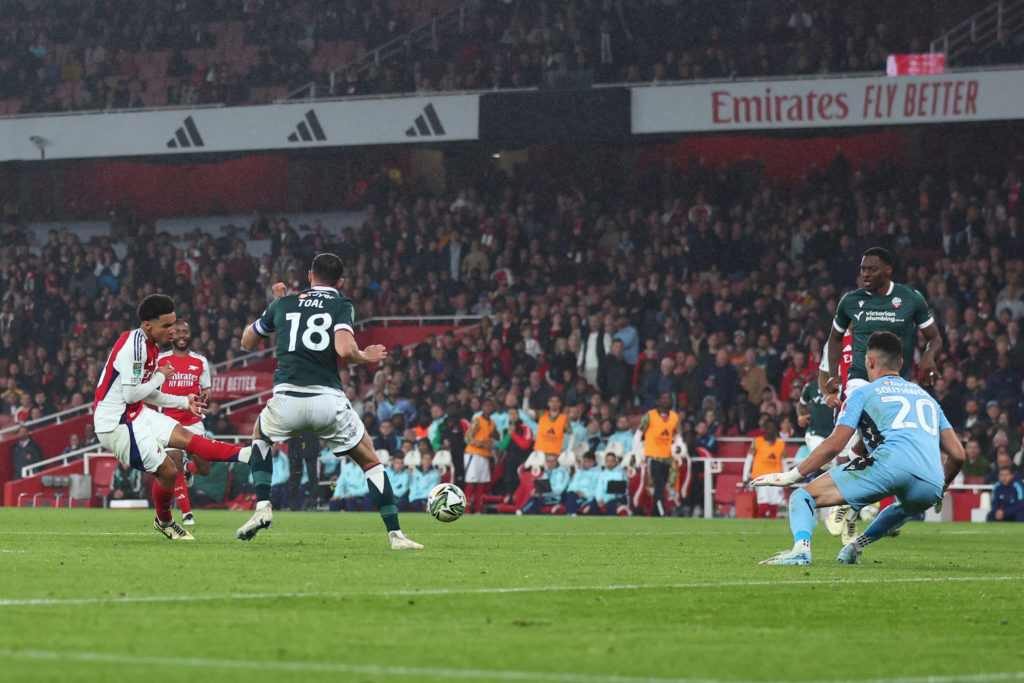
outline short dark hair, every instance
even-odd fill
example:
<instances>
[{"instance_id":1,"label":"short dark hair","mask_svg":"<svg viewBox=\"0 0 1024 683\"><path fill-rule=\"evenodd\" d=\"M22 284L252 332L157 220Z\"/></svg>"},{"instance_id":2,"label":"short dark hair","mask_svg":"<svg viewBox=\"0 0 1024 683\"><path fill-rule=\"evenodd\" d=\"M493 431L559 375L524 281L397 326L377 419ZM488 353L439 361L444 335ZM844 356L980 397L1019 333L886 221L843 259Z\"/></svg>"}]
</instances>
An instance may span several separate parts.
<instances>
[{"instance_id":1,"label":"short dark hair","mask_svg":"<svg viewBox=\"0 0 1024 683\"><path fill-rule=\"evenodd\" d=\"M342 278L344 271L344 267L341 260L337 255L330 253L323 253L318 255L313 259L311 268L313 275L313 279L318 282L332 285Z\"/></svg>"},{"instance_id":2,"label":"short dark hair","mask_svg":"<svg viewBox=\"0 0 1024 683\"><path fill-rule=\"evenodd\" d=\"M155 319L175 311L175 304L171 297L161 294L151 294L143 299L137 310L139 318L143 322Z\"/></svg>"},{"instance_id":3,"label":"short dark hair","mask_svg":"<svg viewBox=\"0 0 1024 683\"><path fill-rule=\"evenodd\" d=\"M890 369L898 370L901 366L902 360L902 343L899 336L889 331L878 331L871 334L868 340L867 348L867 352L874 351L884 366Z\"/></svg>"},{"instance_id":4,"label":"short dark hair","mask_svg":"<svg viewBox=\"0 0 1024 683\"><path fill-rule=\"evenodd\" d=\"M882 247L876 247L878 246L869 248L863 253L863 257L874 256L878 257L885 265L892 266L893 264L893 258L889 251Z\"/></svg>"}]
</instances>

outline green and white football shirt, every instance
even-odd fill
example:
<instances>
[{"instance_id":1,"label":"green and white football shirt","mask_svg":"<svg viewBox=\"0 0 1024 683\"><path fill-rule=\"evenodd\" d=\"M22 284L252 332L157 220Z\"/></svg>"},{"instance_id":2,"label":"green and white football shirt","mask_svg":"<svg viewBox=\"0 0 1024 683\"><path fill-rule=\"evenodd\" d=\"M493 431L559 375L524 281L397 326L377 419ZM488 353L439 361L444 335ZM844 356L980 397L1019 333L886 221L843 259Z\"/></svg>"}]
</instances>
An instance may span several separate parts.
<instances>
[{"instance_id":1,"label":"green and white football shirt","mask_svg":"<svg viewBox=\"0 0 1024 683\"><path fill-rule=\"evenodd\" d=\"M843 296L838 305L833 322L834 329L841 333L845 333L849 325L853 323L853 359L848 378L868 379L865 363L865 356L868 339L875 331L891 331L901 338L903 349L903 364L899 372L906 380L910 377L917 340L917 331L935 323L923 296L916 290L908 286L891 282L888 293L881 295L873 295L864 288L852 291Z\"/></svg>"},{"instance_id":2,"label":"green and white football shirt","mask_svg":"<svg viewBox=\"0 0 1024 683\"><path fill-rule=\"evenodd\" d=\"M338 357L334 345L334 335L337 330L353 331L354 306L349 298L341 296L333 287L315 286L309 290L275 299L252 327L261 336L266 337L277 331L275 348L278 364L274 377L274 385L285 384L300 386L323 386L343 390L338 374Z\"/></svg>"}]
</instances>

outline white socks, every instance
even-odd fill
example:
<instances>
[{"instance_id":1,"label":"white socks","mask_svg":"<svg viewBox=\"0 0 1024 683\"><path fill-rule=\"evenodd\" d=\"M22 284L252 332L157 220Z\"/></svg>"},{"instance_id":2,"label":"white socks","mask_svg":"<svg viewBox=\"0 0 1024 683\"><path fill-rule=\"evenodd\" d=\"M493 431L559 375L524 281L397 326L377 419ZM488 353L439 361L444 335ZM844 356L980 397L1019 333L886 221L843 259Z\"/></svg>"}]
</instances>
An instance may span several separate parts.
<instances>
[{"instance_id":1,"label":"white socks","mask_svg":"<svg viewBox=\"0 0 1024 683\"><path fill-rule=\"evenodd\" d=\"M811 546L810 541L804 540L796 541L793 548L794 552L811 552Z\"/></svg>"},{"instance_id":2,"label":"white socks","mask_svg":"<svg viewBox=\"0 0 1024 683\"><path fill-rule=\"evenodd\" d=\"M383 493L385 486L385 469L383 464L379 463L364 471L364 474L369 483L373 484L376 488L378 492Z\"/></svg>"}]
</instances>

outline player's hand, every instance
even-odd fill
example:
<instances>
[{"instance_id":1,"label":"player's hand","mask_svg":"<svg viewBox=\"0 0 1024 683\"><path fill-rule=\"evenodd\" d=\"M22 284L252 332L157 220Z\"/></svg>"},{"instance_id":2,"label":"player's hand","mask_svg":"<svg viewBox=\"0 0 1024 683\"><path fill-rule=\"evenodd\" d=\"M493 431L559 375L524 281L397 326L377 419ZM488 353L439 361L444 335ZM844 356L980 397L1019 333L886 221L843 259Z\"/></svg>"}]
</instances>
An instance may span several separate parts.
<instances>
[{"instance_id":1,"label":"player's hand","mask_svg":"<svg viewBox=\"0 0 1024 683\"><path fill-rule=\"evenodd\" d=\"M175 375L175 370L169 365L164 365L156 368L155 372L163 375L165 380L169 380Z\"/></svg>"},{"instance_id":2,"label":"player's hand","mask_svg":"<svg viewBox=\"0 0 1024 683\"><path fill-rule=\"evenodd\" d=\"M388 354L387 349L384 345L377 344L366 347L363 351L363 354L367 363L373 363L382 361L386 359Z\"/></svg>"},{"instance_id":3,"label":"player's hand","mask_svg":"<svg viewBox=\"0 0 1024 683\"><path fill-rule=\"evenodd\" d=\"M831 408L835 409L839 408L842 402L841 401L838 393L826 395L825 401L826 405Z\"/></svg>"},{"instance_id":4,"label":"player's hand","mask_svg":"<svg viewBox=\"0 0 1024 683\"><path fill-rule=\"evenodd\" d=\"M804 478L795 467L785 472L779 473L772 473L759 476L751 481L751 485L755 487L762 486L767 486L784 487L791 486Z\"/></svg>"},{"instance_id":5,"label":"player's hand","mask_svg":"<svg viewBox=\"0 0 1024 683\"><path fill-rule=\"evenodd\" d=\"M937 377L936 368L934 361L930 362L922 359L918 374L918 382L921 386L928 387L933 386Z\"/></svg>"},{"instance_id":6,"label":"player's hand","mask_svg":"<svg viewBox=\"0 0 1024 683\"><path fill-rule=\"evenodd\" d=\"M798 416L798 425L802 427L806 427L809 422L810 418L810 413L804 414Z\"/></svg>"},{"instance_id":7,"label":"player's hand","mask_svg":"<svg viewBox=\"0 0 1024 683\"><path fill-rule=\"evenodd\" d=\"M202 417L206 411L206 403L199 398L196 394L188 394L189 410L192 414Z\"/></svg>"},{"instance_id":8,"label":"player's hand","mask_svg":"<svg viewBox=\"0 0 1024 683\"><path fill-rule=\"evenodd\" d=\"M841 387L841 378L837 375L830 375L826 381L825 386L825 393L829 395L838 395Z\"/></svg>"},{"instance_id":9,"label":"player's hand","mask_svg":"<svg viewBox=\"0 0 1024 683\"><path fill-rule=\"evenodd\" d=\"M276 299L281 298L289 294L289 288L284 282L279 282L272 285L272 292L275 298Z\"/></svg>"}]
</instances>

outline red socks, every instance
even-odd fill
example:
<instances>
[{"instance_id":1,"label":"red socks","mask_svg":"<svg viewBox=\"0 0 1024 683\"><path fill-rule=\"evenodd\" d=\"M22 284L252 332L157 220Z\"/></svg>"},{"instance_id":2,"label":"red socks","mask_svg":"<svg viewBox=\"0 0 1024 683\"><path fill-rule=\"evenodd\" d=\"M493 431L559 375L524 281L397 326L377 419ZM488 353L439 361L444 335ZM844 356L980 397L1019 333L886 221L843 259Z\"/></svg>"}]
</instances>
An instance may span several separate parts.
<instances>
[{"instance_id":1,"label":"red socks","mask_svg":"<svg viewBox=\"0 0 1024 683\"><path fill-rule=\"evenodd\" d=\"M175 486L173 490L174 498L177 502L179 509L183 514L187 514L191 513L191 507L189 497L185 480L184 473L179 472L176 479Z\"/></svg>"},{"instance_id":2,"label":"red socks","mask_svg":"<svg viewBox=\"0 0 1024 683\"><path fill-rule=\"evenodd\" d=\"M152 492L156 513L156 518L162 522L169 522L172 520L171 507L174 497L174 490L165 489L160 485L158 480L154 479L152 488Z\"/></svg>"},{"instance_id":3,"label":"red socks","mask_svg":"<svg viewBox=\"0 0 1024 683\"><path fill-rule=\"evenodd\" d=\"M485 486L481 484L466 484L467 505L467 509L474 511L478 514L482 514L483 493Z\"/></svg>"},{"instance_id":4,"label":"red socks","mask_svg":"<svg viewBox=\"0 0 1024 683\"><path fill-rule=\"evenodd\" d=\"M193 460L189 460L185 467L185 471L194 474L198 474L198 470Z\"/></svg>"},{"instance_id":5,"label":"red socks","mask_svg":"<svg viewBox=\"0 0 1024 683\"><path fill-rule=\"evenodd\" d=\"M186 450L191 454L209 461L237 461L239 452L242 448L238 445L212 440L199 435L194 435L190 441Z\"/></svg>"}]
</instances>

